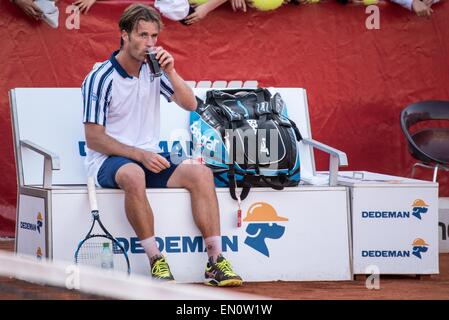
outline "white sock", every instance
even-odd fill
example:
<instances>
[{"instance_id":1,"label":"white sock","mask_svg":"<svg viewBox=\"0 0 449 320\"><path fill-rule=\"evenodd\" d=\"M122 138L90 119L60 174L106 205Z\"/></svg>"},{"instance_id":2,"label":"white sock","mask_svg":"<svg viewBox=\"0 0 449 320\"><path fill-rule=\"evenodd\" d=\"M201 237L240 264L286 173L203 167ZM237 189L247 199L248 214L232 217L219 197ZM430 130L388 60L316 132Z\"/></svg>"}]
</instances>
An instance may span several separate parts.
<instances>
[{"instance_id":1,"label":"white sock","mask_svg":"<svg viewBox=\"0 0 449 320\"><path fill-rule=\"evenodd\" d=\"M154 256L161 255L160 251L159 251L155 237L156 236L151 236L153 237L150 237L140 241L141 245L146 253L151 262L153 260L151 260Z\"/></svg>"},{"instance_id":2,"label":"white sock","mask_svg":"<svg viewBox=\"0 0 449 320\"><path fill-rule=\"evenodd\" d=\"M216 261L218 256L221 252L221 236L212 236L205 239L207 253L209 258L212 257L212 261L214 262Z\"/></svg>"}]
</instances>

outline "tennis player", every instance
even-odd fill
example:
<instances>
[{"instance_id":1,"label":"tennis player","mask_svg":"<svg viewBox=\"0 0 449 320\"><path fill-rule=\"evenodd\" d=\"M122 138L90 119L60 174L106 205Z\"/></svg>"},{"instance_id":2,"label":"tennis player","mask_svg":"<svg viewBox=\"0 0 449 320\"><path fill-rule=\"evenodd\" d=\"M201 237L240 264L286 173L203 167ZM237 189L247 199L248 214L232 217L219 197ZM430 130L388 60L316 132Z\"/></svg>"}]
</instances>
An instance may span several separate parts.
<instances>
[{"instance_id":1,"label":"tennis player","mask_svg":"<svg viewBox=\"0 0 449 320\"><path fill-rule=\"evenodd\" d=\"M156 44L162 24L159 14L152 8L141 4L133 4L124 11L119 22L121 34L121 49L112 53L111 57L89 73L82 84L84 111L83 118L87 148L86 164L88 175L96 177L96 184L105 188L122 188L125 194L125 209L128 220L139 238L142 246L149 258L152 278L164 280L174 280L166 259L159 250L155 238L153 213L146 195L146 188L186 188L191 194L191 203L194 221L204 237L207 249L208 259L205 272L205 283L214 286L240 286L243 280L232 269L231 264L222 256L218 203L211 169L191 159L186 159L177 164L168 153L162 153L159 147L160 111L160 99L161 95L188 111L194 111L198 105L192 90L176 71L174 58L168 51ZM154 50L162 71L162 76L156 77L151 72L146 59L148 50Z\"/></svg>"}]
</instances>

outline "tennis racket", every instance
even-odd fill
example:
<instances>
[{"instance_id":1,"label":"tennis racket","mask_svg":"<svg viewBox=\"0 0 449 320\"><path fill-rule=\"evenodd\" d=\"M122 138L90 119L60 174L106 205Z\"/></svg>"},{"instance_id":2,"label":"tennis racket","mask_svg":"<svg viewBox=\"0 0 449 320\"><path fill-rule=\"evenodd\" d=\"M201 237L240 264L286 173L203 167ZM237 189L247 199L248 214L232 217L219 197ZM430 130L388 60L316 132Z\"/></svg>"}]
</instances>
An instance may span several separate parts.
<instances>
[{"instance_id":1,"label":"tennis racket","mask_svg":"<svg viewBox=\"0 0 449 320\"><path fill-rule=\"evenodd\" d=\"M97 204L95 184L93 177L89 177L87 183L88 193L91 212L93 220L90 228L86 236L78 245L75 255L75 263L78 264L87 265L107 269L112 269L124 272L130 274L131 270L128 256L122 245L110 234L101 221ZM98 233L94 233L94 229L99 229Z\"/></svg>"}]
</instances>

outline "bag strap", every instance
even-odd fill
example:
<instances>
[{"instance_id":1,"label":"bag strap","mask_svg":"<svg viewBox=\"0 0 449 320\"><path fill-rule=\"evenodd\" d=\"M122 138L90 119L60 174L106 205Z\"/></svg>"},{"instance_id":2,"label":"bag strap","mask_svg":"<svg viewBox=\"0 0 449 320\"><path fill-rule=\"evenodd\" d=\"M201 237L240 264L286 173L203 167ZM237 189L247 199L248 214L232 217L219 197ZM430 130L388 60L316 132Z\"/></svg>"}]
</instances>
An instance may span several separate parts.
<instances>
[{"instance_id":1,"label":"bag strap","mask_svg":"<svg viewBox=\"0 0 449 320\"><path fill-rule=\"evenodd\" d=\"M235 155L236 157L235 148L235 139L232 139L232 141L229 141L229 148L232 148L232 156L231 163L229 166L229 170L227 174L229 183L230 194L233 199L237 201L241 201L245 199L248 195L251 188L251 183L250 183L247 175L244 176L242 183L243 188L241 194L239 195L236 194L237 183L235 177ZM236 128L236 123L231 121L228 125L228 128L235 130Z\"/></svg>"},{"instance_id":2,"label":"bag strap","mask_svg":"<svg viewBox=\"0 0 449 320\"><path fill-rule=\"evenodd\" d=\"M278 176L280 180L284 180L280 185L273 183L267 179L268 178L262 175L260 176L263 181L272 188L276 190L282 190L284 189L284 185L283 185L287 179L285 175L280 175Z\"/></svg>"},{"instance_id":3,"label":"bag strap","mask_svg":"<svg viewBox=\"0 0 449 320\"><path fill-rule=\"evenodd\" d=\"M261 179L268 185L274 189L277 190L283 190L287 182L291 181L289 177L287 175L283 174L278 176L281 181L280 180L280 184L272 183L274 182L268 181L268 180L266 176L261 175ZM289 174L289 176L293 176L299 172L300 170L298 167L293 173Z\"/></svg>"},{"instance_id":4,"label":"bag strap","mask_svg":"<svg viewBox=\"0 0 449 320\"><path fill-rule=\"evenodd\" d=\"M249 193L251 188L250 177L249 175L244 175L244 177L242 181L242 192L238 196L236 192L237 185L235 177L235 169L233 163L229 168L228 175L227 173L229 184L230 194L233 199L237 201L240 199L240 201L241 201L245 200Z\"/></svg>"},{"instance_id":5,"label":"bag strap","mask_svg":"<svg viewBox=\"0 0 449 320\"><path fill-rule=\"evenodd\" d=\"M295 133L296 139L299 142L303 139L298 127L297 126L295 122L293 120L289 119L289 120L291 123Z\"/></svg>"}]
</instances>

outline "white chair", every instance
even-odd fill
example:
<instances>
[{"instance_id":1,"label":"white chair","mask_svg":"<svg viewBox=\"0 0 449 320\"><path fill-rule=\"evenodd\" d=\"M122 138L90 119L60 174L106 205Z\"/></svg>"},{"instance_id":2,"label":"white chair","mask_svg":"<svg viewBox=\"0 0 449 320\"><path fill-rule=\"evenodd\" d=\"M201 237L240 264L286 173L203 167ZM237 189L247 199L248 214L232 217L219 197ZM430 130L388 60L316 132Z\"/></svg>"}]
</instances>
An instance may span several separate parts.
<instances>
[{"instance_id":1,"label":"white chair","mask_svg":"<svg viewBox=\"0 0 449 320\"><path fill-rule=\"evenodd\" d=\"M256 80L248 80L244 82L243 85L244 88L257 88L258 86L258 81Z\"/></svg>"},{"instance_id":2,"label":"white chair","mask_svg":"<svg viewBox=\"0 0 449 320\"><path fill-rule=\"evenodd\" d=\"M233 89L238 88L242 88L243 82L244 81L236 80L232 80L228 82L227 87L228 88Z\"/></svg>"},{"instance_id":3,"label":"white chair","mask_svg":"<svg viewBox=\"0 0 449 320\"><path fill-rule=\"evenodd\" d=\"M211 87L214 88L226 88L227 82L228 81L221 80L217 80L213 82Z\"/></svg>"},{"instance_id":4,"label":"white chair","mask_svg":"<svg viewBox=\"0 0 449 320\"><path fill-rule=\"evenodd\" d=\"M212 84L212 82L208 80L201 80L203 81L198 81L196 87L199 88L211 88Z\"/></svg>"}]
</instances>

